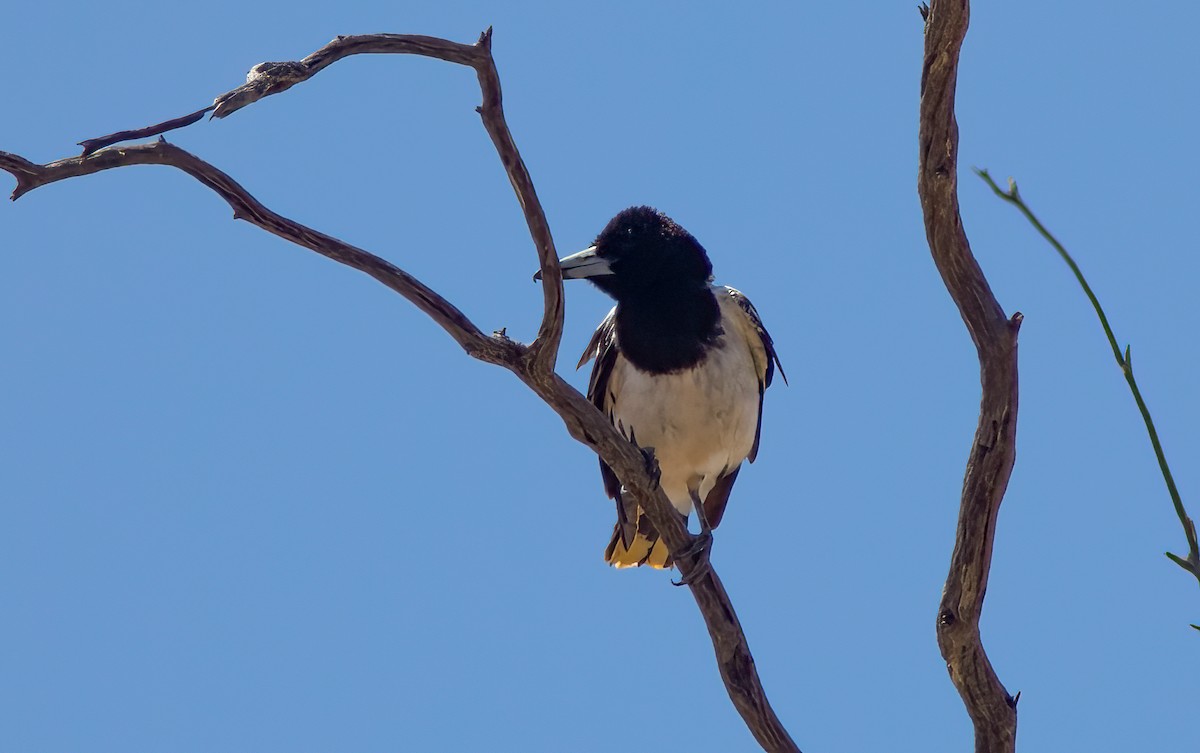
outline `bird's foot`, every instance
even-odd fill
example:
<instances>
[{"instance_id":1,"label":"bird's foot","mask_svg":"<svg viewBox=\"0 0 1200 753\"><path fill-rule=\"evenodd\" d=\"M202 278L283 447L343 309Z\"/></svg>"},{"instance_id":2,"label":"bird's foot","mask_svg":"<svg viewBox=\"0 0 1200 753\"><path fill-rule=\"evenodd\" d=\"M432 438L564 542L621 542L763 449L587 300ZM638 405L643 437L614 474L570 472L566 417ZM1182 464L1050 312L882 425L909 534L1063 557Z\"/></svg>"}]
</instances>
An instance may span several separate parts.
<instances>
[{"instance_id":1,"label":"bird's foot","mask_svg":"<svg viewBox=\"0 0 1200 753\"><path fill-rule=\"evenodd\" d=\"M658 485L661 475L661 470L655 455L654 447L637 447L642 455L646 471L654 484Z\"/></svg>"},{"instance_id":2,"label":"bird's foot","mask_svg":"<svg viewBox=\"0 0 1200 753\"><path fill-rule=\"evenodd\" d=\"M711 572L711 547L713 538L711 530L704 530L692 537L691 542L681 551L673 556L681 571L682 575L678 581L671 581L674 586L690 585L696 582ZM684 562L692 562L687 572L683 572Z\"/></svg>"}]
</instances>

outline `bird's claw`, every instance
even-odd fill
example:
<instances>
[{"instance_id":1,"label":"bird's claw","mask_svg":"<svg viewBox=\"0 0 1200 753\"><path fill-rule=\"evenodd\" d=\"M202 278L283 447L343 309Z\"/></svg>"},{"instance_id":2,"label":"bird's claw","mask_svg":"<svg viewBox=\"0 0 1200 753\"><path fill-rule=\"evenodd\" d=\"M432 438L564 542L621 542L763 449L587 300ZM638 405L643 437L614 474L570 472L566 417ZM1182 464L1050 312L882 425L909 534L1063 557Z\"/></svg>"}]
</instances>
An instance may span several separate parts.
<instances>
[{"instance_id":1,"label":"bird's claw","mask_svg":"<svg viewBox=\"0 0 1200 753\"><path fill-rule=\"evenodd\" d=\"M643 457L645 469L654 484L658 485L661 475L661 470L656 457L653 447L638 447L639 450Z\"/></svg>"},{"instance_id":2,"label":"bird's claw","mask_svg":"<svg viewBox=\"0 0 1200 753\"><path fill-rule=\"evenodd\" d=\"M706 530L692 537L691 542L673 558L679 565L682 573L682 565L685 560L692 560L693 564L688 572L683 574L678 581L672 580L672 585L677 586L691 585L711 572L711 546L713 537L710 529Z\"/></svg>"}]
</instances>

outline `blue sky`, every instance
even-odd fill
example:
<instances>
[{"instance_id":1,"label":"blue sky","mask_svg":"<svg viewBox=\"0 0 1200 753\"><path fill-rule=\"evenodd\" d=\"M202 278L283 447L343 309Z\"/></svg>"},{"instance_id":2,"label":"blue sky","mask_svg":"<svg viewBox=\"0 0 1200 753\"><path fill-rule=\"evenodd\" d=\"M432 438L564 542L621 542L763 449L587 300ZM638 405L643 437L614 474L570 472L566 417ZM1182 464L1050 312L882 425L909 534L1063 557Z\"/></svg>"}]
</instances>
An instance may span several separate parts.
<instances>
[{"instance_id":1,"label":"blue sky","mask_svg":"<svg viewBox=\"0 0 1200 753\"><path fill-rule=\"evenodd\" d=\"M612 572L600 559L614 516L591 455L509 373L472 361L409 304L369 279L236 221L216 197L180 172L147 166L52 185L0 209L0 600L0 751L610 750L615 749L755 750L722 687L692 598L660 572ZM509 120L564 254L586 246L613 213L633 203L655 204L691 230L710 251L719 281L746 291L766 320L792 382L769 390L759 462L742 473L713 552L775 707L804 751L969 750L971 728L938 654L933 629L979 397L975 352L928 255L915 188L921 23L913 2L697 11L695 4L334 3L296 13L284 5L217 2L114 14L97 5L47 2L9 9L0 61L0 147L43 162L75 153L77 140L190 112L238 83L255 62L302 58L337 34L407 31L471 41L491 23ZM1090 309L1067 270L1019 216L966 171L972 164L1018 178L1024 195L1082 264L1132 356L1186 501L1199 514L1196 255L1196 4L976 4L958 91L964 225L1003 307L1023 313L1018 461L1001 515L982 630L999 676L1020 699L1020 751L1189 749L1195 742L1200 589L1161 553L1185 547L1137 413ZM198 124L169 138L226 170L275 210L389 258L457 303L482 328L530 340L541 317L533 251L507 180L474 111L479 90L469 69L408 57L356 57L225 121ZM589 285L570 285L561 371L582 389L587 375L570 370L609 302Z\"/></svg>"}]
</instances>

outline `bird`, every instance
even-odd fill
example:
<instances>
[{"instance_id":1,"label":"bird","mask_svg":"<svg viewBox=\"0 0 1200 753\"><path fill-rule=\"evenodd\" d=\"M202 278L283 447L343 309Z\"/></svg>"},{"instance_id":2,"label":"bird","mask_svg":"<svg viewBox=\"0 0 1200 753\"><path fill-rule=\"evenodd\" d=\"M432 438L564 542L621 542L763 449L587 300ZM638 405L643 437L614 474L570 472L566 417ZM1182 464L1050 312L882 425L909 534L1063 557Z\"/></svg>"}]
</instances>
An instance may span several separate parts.
<instances>
[{"instance_id":1,"label":"bird","mask_svg":"<svg viewBox=\"0 0 1200 753\"><path fill-rule=\"evenodd\" d=\"M559 260L563 279L585 279L617 302L593 334L576 368L594 360L587 396L627 440L652 453L659 470L659 484L685 524L690 513L697 515L700 532L687 554L702 554L705 568L713 531L720 523L743 461L754 462L759 449L764 391L771 385L776 367L787 383L771 337L750 300L735 288L713 285L712 265L705 249L690 233L662 212L647 206L633 206L614 215L589 247ZM617 522L603 557L614 568L647 566L658 569L673 568L675 559L642 509L622 499L625 490L610 467L601 459L600 468L605 494L616 502Z\"/></svg>"}]
</instances>

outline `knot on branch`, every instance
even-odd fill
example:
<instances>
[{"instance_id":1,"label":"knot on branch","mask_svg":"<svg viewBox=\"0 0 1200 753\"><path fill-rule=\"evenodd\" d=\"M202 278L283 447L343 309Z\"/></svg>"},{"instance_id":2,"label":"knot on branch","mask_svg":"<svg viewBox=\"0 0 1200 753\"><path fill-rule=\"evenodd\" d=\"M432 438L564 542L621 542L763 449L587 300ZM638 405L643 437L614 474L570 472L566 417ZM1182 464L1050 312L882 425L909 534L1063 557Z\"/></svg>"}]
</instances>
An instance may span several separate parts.
<instances>
[{"instance_id":1,"label":"knot on branch","mask_svg":"<svg viewBox=\"0 0 1200 753\"><path fill-rule=\"evenodd\" d=\"M285 82L295 83L303 79L307 71L306 67L301 63L293 61L283 62L263 62L252 67L247 75L247 84L261 83L264 79L272 79L274 83Z\"/></svg>"},{"instance_id":2,"label":"knot on branch","mask_svg":"<svg viewBox=\"0 0 1200 753\"><path fill-rule=\"evenodd\" d=\"M214 101L212 118L222 118L266 96L282 92L310 77L311 73L304 63L293 61L284 62L263 62L252 67L248 73L246 84L219 96Z\"/></svg>"}]
</instances>

